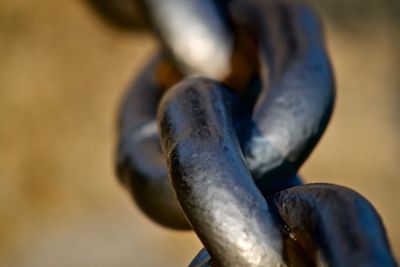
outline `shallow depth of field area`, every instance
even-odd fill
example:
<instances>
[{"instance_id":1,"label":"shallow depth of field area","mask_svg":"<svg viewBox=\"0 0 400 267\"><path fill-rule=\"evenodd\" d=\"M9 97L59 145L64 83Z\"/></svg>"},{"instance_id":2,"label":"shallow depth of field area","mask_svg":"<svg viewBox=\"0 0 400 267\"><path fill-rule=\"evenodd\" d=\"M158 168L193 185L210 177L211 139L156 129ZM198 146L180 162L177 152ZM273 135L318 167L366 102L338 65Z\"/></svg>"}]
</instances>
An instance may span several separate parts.
<instances>
[{"instance_id":1,"label":"shallow depth of field area","mask_svg":"<svg viewBox=\"0 0 400 267\"><path fill-rule=\"evenodd\" d=\"M126 87L136 76L158 46L151 34L139 30L119 31L102 21L83 0L0 0L0 266L36 267L45 266L186 266L202 246L193 233L166 230L148 220L136 207L125 190L119 185L114 175L113 158L116 139L115 132L117 109ZM398 259L400 255L400 63L400 21L398 17L399 5L396 1L342 1L314 0L325 27L326 42L335 71L337 84L337 99L333 118L319 145L300 171L307 182L329 182L351 187L369 199L382 216L393 248Z\"/></svg>"}]
</instances>

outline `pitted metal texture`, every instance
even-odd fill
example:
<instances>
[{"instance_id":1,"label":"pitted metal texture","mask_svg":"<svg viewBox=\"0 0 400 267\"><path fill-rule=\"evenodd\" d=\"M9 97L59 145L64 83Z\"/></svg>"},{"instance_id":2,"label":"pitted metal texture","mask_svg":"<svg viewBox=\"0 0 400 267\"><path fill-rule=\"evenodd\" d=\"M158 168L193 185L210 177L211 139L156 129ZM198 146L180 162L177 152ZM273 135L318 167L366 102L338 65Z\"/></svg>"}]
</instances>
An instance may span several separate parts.
<instances>
[{"instance_id":1,"label":"pitted metal texture","mask_svg":"<svg viewBox=\"0 0 400 267\"><path fill-rule=\"evenodd\" d=\"M128 188L139 207L155 222L174 229L193 229L205 247L195 258L189 266L397 266L378 213L366 199L350 189L330 184L304 184L297 172L314 149L329 123L335 100L335 82L320 23L314 11L305 3L295 0L164 0L131 1L145 15L148 26L161 43L161 52L153 58L129 89L121 106L118 125L117 172L120 181Z\"/></svg>"}]
</instances>

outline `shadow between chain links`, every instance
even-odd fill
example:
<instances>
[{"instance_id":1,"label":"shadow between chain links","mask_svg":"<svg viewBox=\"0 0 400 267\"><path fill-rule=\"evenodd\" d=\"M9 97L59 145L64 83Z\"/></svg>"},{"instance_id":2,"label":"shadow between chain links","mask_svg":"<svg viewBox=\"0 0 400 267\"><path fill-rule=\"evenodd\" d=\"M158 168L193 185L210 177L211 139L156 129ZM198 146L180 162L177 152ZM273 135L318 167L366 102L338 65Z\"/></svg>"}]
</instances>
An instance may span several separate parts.
<instances>
[{"instance_id":1,"label":"shadow between chain links","mask_svg":"<svg viewBox=\"0 0 400 267\"><path fill-rule=\"evenodd\" d=\"M325 263L331 266L367 266L372 263L383 263L387 266L395 266L383 227L377 214L367 201L351 190L337 186L320 184L289 188L303 183L297 175L297 170L309 155L321 136L330 118L334 96L334 83L329 60L326 54L318 22L310 8L296 1L234 1L230 12L235 23L250 31L257 44L260 69L255 76L247 74L249 80L248 89L239 93L217 93L230 89L201 78L189 78L180 83L165 96L159 112L162 141L169 163L169 169L178 198L189 221L216 263L222 266L265 265L280 265L308 266ZM158 34L169 53L152 61L127 95L121 111L120 124L121 139L118 151L118 175L130 189L136 201L144 212L157 222L172 228L185 229L188 225L168 181L165 163L160 149L155 114L163 91L161 87L174 81L163 81L171 69L176 80L180 79L180 73L202 74L201 69L186 66L183 50L174 49L173 36ZM347 225L337 219L337 245L355 236L361 242L352 249L362 254L361 260L354 263L345 248L338 253L326 242L331 224L326 218L342 214L339 218L346 220L344 213L357 225L362 225L364 219L374 230L372 236L361 238L363 231L344 231ZM240 32L236 31L235 52L231 63L246 63L243 57L237 55L237 50L248 51L248 45L240 45ZM224 208L228 212L223 219L243 218L236 227L221 220ZM202 251L192 265L208 263L208 255ZM346 213L330 203L340 201L353 209ZM226 75L220 80L227 85L232 84L232 76ZM351 215L360 208L368 215L356 217ZM364 253L377 248L376 257L369 257ZM171 55L178 64L177 70L169 62ZM229 144L215 152L222 143L212 143L217 140ZM221 95L202 99L212 91ZM381 241L375 243L382 246L368 246L374 238ZM210 191L213 197L201 195ZM231 113L232 118L220 114ZM252 177L259 188L254 188ZM295 212L300 206L304 212ZM182 97L178 91L183 93L190 96ZM207 129L210 121L216 122ZM228 190L238 193L232 196ZM229 111L225 104L233 107ZM227 125L231 119L233 126ZM313 227L319 222L321 227ZM216 115L208 112L213 109ZM225 156L227 161L219 158Z\"/></svg>"}]
</instances>

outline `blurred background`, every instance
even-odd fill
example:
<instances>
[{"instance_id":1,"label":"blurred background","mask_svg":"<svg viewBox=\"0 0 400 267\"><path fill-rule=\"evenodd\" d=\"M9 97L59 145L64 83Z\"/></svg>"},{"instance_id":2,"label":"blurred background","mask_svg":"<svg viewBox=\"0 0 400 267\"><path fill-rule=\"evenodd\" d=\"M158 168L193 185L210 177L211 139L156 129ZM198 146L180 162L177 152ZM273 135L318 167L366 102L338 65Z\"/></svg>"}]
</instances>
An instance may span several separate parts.
<instances>
[{"instance_id":1,"label":"blurred background","mask_svg":"<svg viewBox=\"0 0 400 267\"><path fill-rule=\"evenodd\" d=\"M202 246L193 233L171 231L154 224L140 213L125 190L116 182L113 167L116 115L123 92L157 48L154 37L139 28L131 27L121 30L105 22L85 0L0 0L0 266L186 266ZM320 144L301 170L307 182L329 182L351 187L369 199L381 214L397 259L400 255L400 185L400 103L400 26L400 0L315 0L311 2L319 12L325 26L326 40L337 78L337 101L333 118Z\"/></svg>"}]
</instances>

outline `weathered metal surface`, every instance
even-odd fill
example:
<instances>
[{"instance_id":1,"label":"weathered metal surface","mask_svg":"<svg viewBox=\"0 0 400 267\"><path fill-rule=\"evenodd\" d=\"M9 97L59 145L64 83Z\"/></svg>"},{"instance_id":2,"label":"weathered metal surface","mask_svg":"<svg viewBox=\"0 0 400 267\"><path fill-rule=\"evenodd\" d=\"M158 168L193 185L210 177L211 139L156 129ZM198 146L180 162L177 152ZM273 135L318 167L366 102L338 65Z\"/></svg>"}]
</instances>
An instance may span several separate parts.
<instances>
[{"instance_id":1,"label":"weathered metal surface","mask_svg":"<svg viewBox=\"0 0 400 267\"><path fill-rule=\"evenodd\" d=\"M211 254L217 265L222 266L276 266L272 264L284 264L281 254L283 244L279 238L280 234L268 210L267 203L252 180L252 176L247 167L232 123L231 113L234 94L214 81L203 78L187 78L176 86L170 89L163 98L160 104L158 116L161 133L161 139L164 152L167 158L169 173L180 203L194 230Z\"/></svg>"},{"instance_id":2,"label":"weathered metal surface","mask_svg":"<svg viewBox=\"0 0 400 267\"><path fill-rule=\"evenodd\" d=\"M373 206L364 198L354 191L344 187L328 184L308 184L287 189L268 197L267 200L272 214L281 228L284 247L282 254L289 266L335 266L339 267L354 266L397 266L396 262L390 248L385 231L380 218ZM204 248L195 258L190 265L192 267L211 266L211 257ZM304 252L303 257L299 259L298 247Z\"/></svg>"},{"instance_id":3,"label":"weathered metal surface","mask_svg":"<svg viewBox=\"0 0 400 267\"><path fill-rule=\"evenodd\" d=\"M261 68L260 72L261 80L261 91L253 109L251 122L244 128L243 149L247 164L263 193L267 194L281 190L292 185L301 184L296 175L297 171L313 149L324 131L331 115L334 99L334 82L329 60L325 50L319 23L314 13L308 6L297 2L281 1L237 1L234 11L238 19L247 24L259 41Z\"/></svg>"},{"instance_id":4,"label":"weathered metal surface","mask_svg":"<svg viewBox=\"0 0 400 267\"><path fill-rule=\"evenodd\" d=\"M378 214L371 204L363 197L355 191L341 186L328 184L310 184L302 186L294 187L280 192L266 199L272 208L274 207L290 238L300 245L309 256L316 261L318 266L335 266L339 267L354 266L397 266L389 245L384 227Z\"/></svg>"},{"instance_id":5,"label":"weathered metal surface","mask_svg":"<svg viewBox=\"0 0 400 267\"><path fill-rule=\"evenodd\" d=\"M296 173L297 170L315 145L325 128L330 116L333 100L333 82L329 62L324 51L317 22L310 10L304 6L301 14L297 9L297 16L303 15L313 23L301 24L294 19L290 22L298 33L289 38L284 38L283 33L277 36L267 36L268 32L278 32L285 20L280 16L284 16L292 6L282 6L280 15L270 18L263 25L275 25L276 28L269 30L264 29L264 33L259 36L264 53L261 57L264 69L260 71L262 84L261 93L257 93L258 87L252 89L253 93L245 92L235 102L236 109L234 122L247 163L261 191L266 195L294 185L302 184ZM235 9L251 13L246 15L254 20L263 19L262 15L275 6L258 6L238 5ZM132 113L126 113L121 122L122 128L131 121L137 121L137 115ZM142 96L140 102L153 108L154 113L158 99L148 99ZM276 50L273 45L287 52L276 55L271 52ZM137 85L142 88L151 87L140 79ZM249 25L256 32L262 32L253 25ZM292 50L283 48L289 46L289 39L292 44ZM148 76L155 76L156 65L152 74L146 72ZM272 59L267 56L271 53L275 55ZM308 35L304 35L305 31L312 32ZM160 158L159 153L155 158ZM132 180L137 180L133 175ZM153 86L157 81L153 80ZM137 190L142 192L146 190Z\"/></svg>"},{"instance_id":6,"label":"weathered metal surface","mask_svg":"<svg viewBox=\"0 0 400 267\"><path fill-rule=\"evenodd\" d=\"M347 188L325 184L303 185L297 171L316 145L329 122L335 98L333 74L325 48L319 22L312 10L300 1L272 0L232 1L198 0L139 1L160 41L165 54L151 62L127 94L120 114L117 170L120 180L128 187L139 206L151 219L165 226L177 229L194 229L205 247L189 266L397 266L390 249L384 228L376 211L363 197ZM165 159L174 189L170 186ZM161 141L165 155L161 152L159 130L161 130ZM166 88L179 82L165 93ZM189 76L193 74L209 78ZM158 111L158 129L156 121Z\"/></svg>"}]
</instances>

